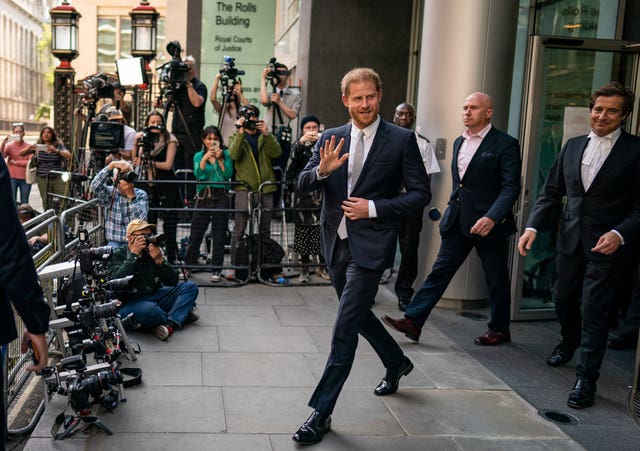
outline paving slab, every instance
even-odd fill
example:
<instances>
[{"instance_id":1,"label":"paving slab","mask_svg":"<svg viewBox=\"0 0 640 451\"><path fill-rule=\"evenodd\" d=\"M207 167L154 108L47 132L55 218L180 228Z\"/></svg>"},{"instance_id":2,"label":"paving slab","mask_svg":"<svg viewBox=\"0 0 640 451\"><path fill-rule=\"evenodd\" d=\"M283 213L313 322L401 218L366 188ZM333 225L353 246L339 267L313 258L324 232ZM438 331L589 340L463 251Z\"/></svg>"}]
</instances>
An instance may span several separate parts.
<instances>
[{"instance_id":1,"label":"paving slab","mask_svg":"<svg viewBox=\"0 0 640 451\"><path fill-rule=\"evenodd\" d=\"M471 390L450 390L416 389L406 388L393 396L385 397L384 401L409 435L441 435L462 436L471 435L481 437L531 437L548 438L565 437L559 428L539 417L535 409L514 393L509 391Z\"/></svg>"},{"instance_id":2,"label":"paving slab","mask_svg":"<svg viewBox=\"0 0 640 451\"><path fill-rule=\"evenodd\" d=\"M218 327L219 344L221 352L317 352L317 348L312 339L305 328L299 327L283 327L277 325L233 326L222 326Z\"/></svg>"},{"instance_id":3,"label":"paving slab","mask_svg":"<svg viewBox=\"0 0 640 451\"><path fill-rule=\"evenodd\" d=\"M204 377L203 382L205 386L244 387L308 387L313 388L317 382L302 354L296 353L226 353L222 353L208 353L202 355L202 370Z\"/></svg>"}]
</instances>

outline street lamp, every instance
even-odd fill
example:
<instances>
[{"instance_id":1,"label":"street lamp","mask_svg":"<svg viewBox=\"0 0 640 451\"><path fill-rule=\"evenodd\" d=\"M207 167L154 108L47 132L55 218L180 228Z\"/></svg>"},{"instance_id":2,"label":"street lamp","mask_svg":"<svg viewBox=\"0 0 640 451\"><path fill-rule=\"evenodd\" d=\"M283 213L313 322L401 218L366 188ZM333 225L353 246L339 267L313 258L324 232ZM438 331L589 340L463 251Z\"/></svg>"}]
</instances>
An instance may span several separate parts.
<instances>
[{"instance_id":1,"label":"street lamp","mask_svg":"<svg viewBox=\"0 0 640 451\"><path fill-rule=\"evenodd\" d=\"M132 29L131 50L131 55L135 57L143 57L147 63L156 56L156 45L157 21L159 14L154 7L150 5L148 1L142 0L139 5L130 12Z\"/></svg>"},{"instance_id":2,"label":"street lamp","mask_svg":"<svg viewBox=\"0 0 640 451\"><path fill-rule=\"evenodd\" d=\"M159 14L153 6L151 6L147 0L141 0L139 5L134 8L129 14L131 18L132 29L131 46L131 55L134 57L142 57L145 62L145 69L147 81L147 86L142 86L134 88L134 122L137 127L142 127L146 114L151 110L152 92L152 83L153 75L149 65L150 61L156 57L157 22Z\"/></svg>"},{"instance_id":3,"label":"street lamp","mask_svg":"<svg viewBox=\"0 0 640 451\"><path fill-rule=\"evenodd\" d=\"M60 65L54 69L54 127L56 132L68 146L71 142L71 125L73 98L73 91L75 72L70 63L78 56L78 19L82 16L65 0L60 4L50 10L52 38L51 41L51 53L60 60Z\"/></svg>"}]
</instances>

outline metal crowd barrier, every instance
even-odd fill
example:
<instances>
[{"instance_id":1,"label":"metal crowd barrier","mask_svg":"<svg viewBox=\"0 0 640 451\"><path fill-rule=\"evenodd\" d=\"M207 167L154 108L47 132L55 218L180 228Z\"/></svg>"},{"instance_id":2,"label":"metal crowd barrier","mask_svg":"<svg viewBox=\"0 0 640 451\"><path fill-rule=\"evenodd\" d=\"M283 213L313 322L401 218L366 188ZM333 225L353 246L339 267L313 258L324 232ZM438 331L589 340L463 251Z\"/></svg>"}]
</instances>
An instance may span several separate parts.
<instances>
[{"instance_id":1,"label":"metal crowd barrier","mask_svg":"<svg viewBox=\"0 0 640 451\"><path fill-rule=\"evenodd\" d=\"M313 270L323 266L318 257L308 263L302 263L294 251L295 223L291 218L301 211L314 211L319 214L319 209L302 209L291 207L284 201L291 196L284 183L276 182L265 182L260 185L259 192L272 185L280 184L282 192L279 203L271 209L267 209L262 203L262 195L258 196L259 201L255 205L250 195L247 211L236 210L234 202L235 188L243 182L230 182L223 184L229 187L229 208L222 209L193 207L188 207L185 199L184 205L172 206L150 205L149 212L152 217L155 212L159 217L158 223L164 231L164 220L159 220L170 211L178 215L176 239L178 250L178 259L173 265L184 273L191 271L190 280L207 287L234 287L241 286L253 280L272 286L328 285L329 281L323 278ZM220 282L209 282L209 279L198 276L199 272L211 273L214 267L212 263L211 228L213 224L209 224L199 249L197 264L187 264L185 258L191 232L193 212L224 212L229 214L228 221L229 225L225 240L225 249L223 272L233 269L238 277L233 280L228 280L223 277ZM230 264L230 241L235 221L235 213L244 213L248 215L247 226L239 247L238 258L235 265ZM137 187L145 189L145 185L151 185L148 190L157 189L161 192L174 185L186 192L189 185L205 184L209 185L222 183L179 179L177 180L140 180L136 182ZM268 211L272 214L269 236L264 236L259 233L260 220L263 214ZM284 257L279 261L266 261L264 253L274 247L274 243L282 249ZM303 268L308 270L309 277L304 281L298 278Z\"/></svg>"},{"instance_id":2,"label":"metal crowd barrier","mask_svg":"<svg viewBox=\"0 0 640 451\"><path fill-rule=\"evenodd\" d=\"M81 203L57 215L54 210L48 210L26 222L23 225L27 239L47 233L48 242L33 257L46 300L51 308L51 319L56 320L55 293L61 278L73 272L74 263L64 263L67 259L74 257L78 239L70 239L81 227L89 230L92 243L102 242L104 238L102 211L97 200ZM26 329L20 317L14 312L18 338L7 345L3 347L2 357L3 397L6 419L10 412L10 408L31 375L25 369L30 363L29 355L21 353L20 347L23 333ZM18 429L9 429L6 425L2 425L9 435L19 435L32 431L43 412L48 398L44 396L28 424ZM48 334L49 350L50 355L63 355L64 343L61 331L52 331Z\"/></svg>"}]
</instances>

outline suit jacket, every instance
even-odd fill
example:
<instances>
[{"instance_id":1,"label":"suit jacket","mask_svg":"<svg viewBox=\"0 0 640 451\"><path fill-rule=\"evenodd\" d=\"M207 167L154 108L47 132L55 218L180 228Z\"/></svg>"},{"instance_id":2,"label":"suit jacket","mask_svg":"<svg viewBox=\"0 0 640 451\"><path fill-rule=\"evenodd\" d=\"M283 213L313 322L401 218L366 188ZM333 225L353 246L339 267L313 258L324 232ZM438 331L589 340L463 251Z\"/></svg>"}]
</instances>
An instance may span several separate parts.
<instances>
[{"instance_id":1,"label":"suit jacket","mask_svg":"<svg viewBox=\"0 0 640 451\"><path fill-rule=\"evenodd\" d=\"M0 208L3 213L3 217L0 221L0 274L0 344L5 344L17 338L12 303L30 332L38 334L45 333L48 329L50 307L43 300L43 293L39 285L37 276L33 262L30 248L26 240L23 228L19 221L11 186L9 172L4 160L0 158Z\"/></svg>"},{"instance_id":2,"label":"suit jacket","mask_svg":"<svg viewBox=\"0 0 640 451\"><path fill-rule=\"evenodd\" d=\"M360 176L350 195L375 201L377 217L346 222L350 251L357 264L365 268L380 270L390 267L394 260L398 232L400 228L400 217L425 207L431 199L429 182L413 132L381 120ZM323 180L317 180L316 169L320 160L318 146L335 135L337 143L343 137L345 141L341 154L349 152L351 124L325 131L319 140L312 156L300 174L298 184L300 191L304 192L319 188L323 190L323 205L320 218L322 250L328 264L332 264L332 255L337 236L337 230L343 215L341 204L347 197L347 162ZM406 188L406 193L399 193L402 185Z\"/></svg>"},{"instance_id":3,"label":"suit jacket","mask_svg":"<svg viewBox=\"0 0 640 451\"><path fill-rule=\"evenodd\" d=\"M459 150L464 140L462 136L455 139L452 163L452 190L447 208L440 223L440 229L445 232L455 225L457 217L462 234L471 237L469 231L479 218L486 216L494 220L496 224L486 239L503 238L516 232L516 228L512 210L521 188L520 178L521 166L519 145L517 140L492 126L472 158L461 180L457 165Z\"/></svg>"},{"instance_id":4,"label":"suit jacket","mask_svg":"<svg viewBox=\"0 0 640 451\"><path fill-rule=\"evenodd\" d=\"M571 255L580 243L586 256L595 260L626 259L632 251L630 244L632 239L637 233L640 226L640 138L623 131L586 193L582 182L581 171L582 156L589 140L586 135L570 139L561 150L548 175L542 192L538 197L529 217L527 226L538 229L543 226L545 217L562 203L566 195L566 199L555 250L563 255ZM591 252L600 237L613 228L623 236L626 245L610 256Z\"/></svg>"}]
</instances>

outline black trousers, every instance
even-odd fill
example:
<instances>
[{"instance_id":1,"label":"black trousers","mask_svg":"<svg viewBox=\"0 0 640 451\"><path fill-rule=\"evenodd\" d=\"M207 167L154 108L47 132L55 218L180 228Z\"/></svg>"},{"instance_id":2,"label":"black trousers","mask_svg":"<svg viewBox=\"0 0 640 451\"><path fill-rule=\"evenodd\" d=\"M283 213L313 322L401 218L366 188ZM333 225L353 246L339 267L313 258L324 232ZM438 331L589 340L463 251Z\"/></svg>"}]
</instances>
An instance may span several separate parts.
<instances>
[{"instance_id":1,"label":"black trousers","mask_svg":"<svg viewBox=\"0 0 640 451\"><path fill-rule=\"evenodd\" d=\"M423 226L423 208L418 212L401 217L401 226L398 240L401 254L401 260L399 269L396 277L395 292L398 297L412 298L414 291L413 284L417 276L418 256L420 233Z\"/></svg>"},{"instance_id":2,"label":"black trousers","mask_svg":"<svg viewBox=\"0 0 640 451\"><path fill-rule=\"evenodd\" d=\"M209 197L202 198L196 200L196 208L224 210L222 211L194 211L192 221L188 247L185 260L187 264L196 264L201 243L209 223L211 223L211 233L212 239L211 248L213 272L221 272L224 258L224 243L228 225L230 202L230 198L224 190L214 189Z\"/></svg>"},{"instance_id":3,"label":"black trousers","mask_svg":"<svg viewBox=\"0 0 640 451\"><path fill-rule=\"evenodd\" d=\"M624 265L622 261L601 261L589 259L580 246L571 256L557 254L557 277L554 290L557 316L561 326L562 341L559 346L563 351L571 353L580 347L580 362L576 368L576 376L586 378L593 382L597 380L606 348L611 315L616 315L616 304L615 299L616 291Z\"/></svg>"},{"instance_id":4,"label":"black trousers","mask_svg":"<svg viewBox=\"0 0 640 451\"><path fill-rule=\"evenodd\" d=\"M482 266L489 292L491 318L488 324L489 329L498 332L509 332L511 296L508 263L509 250L508 237L500 237L493 239L488 239L479 237L470 237L463 234L458 221L450 229L441 233L441 243L438 255L431 272L415 295L406 311L405 316L411 318L421 328L427 320L429 315L447 288L450 282L473 248L475 248L481 260Z\"/></svg>"},{"instance_id":5,"label":"black trousers","mask_svg":"<svg viewBox=\"0 0 640 451\"><path fill-rule=\"evenodd\" d=\"M405 354L371 310L378 289L378 285L383 271L366 269L358 265L352 257L349 249L348 240L337 240L333 256L333 265L329 267L329 273L339 299L338 311L332 337L331 350L322 376L309 402L309 406L326 415L331 415L342 388L348 377L353 363L358 342L358 334L362 335L371 345L378 355L386 368L395 367L401 364Z\"/></svg>"}]
</instances>

